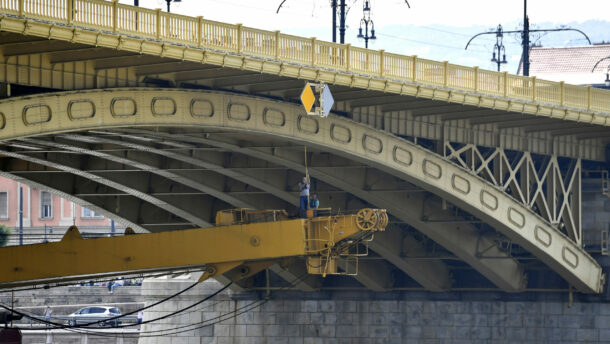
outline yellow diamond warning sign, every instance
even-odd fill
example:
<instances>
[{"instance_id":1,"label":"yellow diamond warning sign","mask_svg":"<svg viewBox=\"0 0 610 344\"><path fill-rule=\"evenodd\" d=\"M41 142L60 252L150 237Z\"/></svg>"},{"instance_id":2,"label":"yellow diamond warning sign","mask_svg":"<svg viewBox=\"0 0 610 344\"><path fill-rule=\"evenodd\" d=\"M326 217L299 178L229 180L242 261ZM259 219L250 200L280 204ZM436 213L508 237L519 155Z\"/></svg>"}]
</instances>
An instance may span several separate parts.
<instances>
[{"instance_id":1,"label":"yellow diamond warning sign","mask_svg":"<svg viewBox=\"0 0 610 344\"><path fill-rule=\"evenodd\" d=\"M307 113L310 113L313 105L314 105L315 101L315 96L313 92L309 83L307 83L304 88L300 96L300 99Z\"/></svg>"}]
</instances>

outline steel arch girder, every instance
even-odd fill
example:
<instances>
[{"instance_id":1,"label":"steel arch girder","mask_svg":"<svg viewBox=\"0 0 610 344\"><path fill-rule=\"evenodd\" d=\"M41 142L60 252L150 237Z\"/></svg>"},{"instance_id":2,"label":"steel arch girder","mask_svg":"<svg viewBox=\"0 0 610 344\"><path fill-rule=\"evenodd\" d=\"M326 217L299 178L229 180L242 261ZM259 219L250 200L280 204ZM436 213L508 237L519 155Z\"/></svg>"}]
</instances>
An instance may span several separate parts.
<instances>
[{"instance_id":1,"label":"steel arch girder","mask_svg":"<svg viewBox=\"0 0 610 344\"><path fill-rule=\"evenodd\" d=\"M386 228L385 232L376 233L374 240L369 243L369 247L387 260L395 266L410 276L417 276L417 282L427 289L433 291L440 292L449 290L453 282L451 274L447 266L441 260L433 261L410 260L408 257L401 257L403 243L407 243L412 255L423 255L426 253L420 242L411 236L403 236L399 229L391 228Z\"/></svg>"},{"instance_id":2,"label":"steel arch girder","mask_svg":"<svg viewBox=\"0 0 610 344\"><path fill-rule=\"evenodd\" d=\"M90 203L54 188L50 188L49 183L42 184L35 182L31 179L27 179L7 173L0 172L0 175L19 181L23 182L36 187L47 189L60 196L83 206L110 217L117 217L116 213L112 213L99 206ZM125 218L117 218L117 220L133 228L138 232L149 232L137 224ZM28 140L29 142L36 143L40 145L55 146L53 147L67 149L66 145L57 144L53 144L50 142L39 140ZM218 280L225 284L229 283L230 279L222 275L217 277ZM82 154L93 153L83 149L78 149ZM236 286L232 290L238 290ZM123 161L121 162L127 163L127 161ZM100 154L98 157L102 157Z\"/></svg>"},{"instance_id":3,"label":"steel arch girder","mask_svg":"<svg viewBox=\"0 0 610 344\"><path fill-rule=\"evenodd\" d=\"M128 227L131 227L134 231L142 233L149 231L138 224L127 218L123 217L119 214L111 212L96 204L74 196L69 193L45 184L42 184L31 179L5 172L0 171L0 176L25 184L31 187L47 190L62 198L94 211L107 217L112 218Z\"/></svg>"},{"instance_id":4,"label":"steel arch girder","mask_svg":"<svg viewBox=\"0 0 610 344\"><path fill-rule=\"evenodd\" d=\"M130 165L144 170L155 171L159 172L161 167L150 165L150 162L145 162L133 160L79 147L73 147L68 145L46 140L34 139L26 139L22 141L42 146L51 147L58 149L91 155L99 158L122 164ZM373 269L363 269L357 279L373 290L380 290L379 284L371 282L365 283L368 281L375 281L380 274ZM297 287L302 290L311 291L316 289L315 285L316 275L298 284ZM282 269L276 266L273 270L288 281L290 281L292 276L287 270L282 272ZM63 168L68 171L74 168L66 165L61 165L57 162L50 160L46 166L58 168ZM41 164L41 161L33 157L11 153L17 156L21 156L23 160ZM213 197L218 197L229 203L234 202L235 199L228 197L223 197L220 191L216 191ZM238 201L234 206L255 208L255 206ZM185 185L197 188L194 181L186 181ZM172 178L171 172L160 173L160 175L167 178ZM225 283L229 281L226 278L220 277L220 281ZM180 208L177 204L169 204L174 208ZM301 267L301 274L305 272L304 267ZM184 178L180 178L179 182L184 182ZM200 187L209 188L208 186L198 186ZM112 183L118 183L115 179ZM47 185L43 188L48 188L48 182ZM87 174L88 169L84 169Z\"/></svg>"},{"instance_id":5,"label":"steel arch girder","mask_svg":"<svg viewBox=\"0 0 610 344\"><path fill-rule=\"evenodd\" d=\"M102 152L99 152L81 147L76 147L47 140L35 139L23 139L22 141L38 145L90 155L102 159L108 160L116 163L128 165L159 174L161 176L181 183L185 185L211 194L211 195L237 207L257 208L254 205L245 203L237 198L229 196L222 192L192 180L188 180L183 176L179 176L167 171L162 171L160 166L156 166L142 160L130 159ZM379 284L371 282L377 280L380 272L373 268L366 269L364 264L359 275L355 277L366 286L374 290L381 290ZM290 282L292 275L287 271L275 265L273 271ZM308 291L312 291L316 289L315 284L303 282L297 284L297 288ZM178 208L175 203L171 206ZM221 281L226 282L222 276ZM105 140L105 142L110 142L110 140ZM190 162L194 162L191 158ZM314 276L312 280L315 281Z\"/></svg>"},{"instance_id":6,"label":"steel arch girder","mask_svg":"<svg viewBox=\"0 0 610 344\"><path fill-rule=\"evenodd\" d=\"M130 159L102 152L92 150L81 147L76 147L61 143L45 140L28 138L21 141L38 145L90 155L101 159L105 159L116 163L128 165L159 174L161 176L176 181L185 185L211 194L211 195L237 207L257 208L254 205L248 204L234 197L227 196L226 194L213 188L174 174L174 173L161 170L161 166L156 166L149 162L142 161L143 159L138 160L134 158ZM385 290L388 286L383 286L378 282L379 276L389 276L389 273L382 274L381 270L373 268L365 263L363 263L356 279L372 290ZM284 270L278 266L274 266L272 270L290 282L291 275L288 270ZM316 287L312 284L307 284L305 281L297 285L298 289L313 291ZM440 291L437 285L429 288L434 291ZM111 140L102 140L108 143L118 143ZM174 203L172 207L178 207ZM393 257L398 256L394 252ZM266 189L265 185L259 184ZM192 159L188 161L194 162ZM427 272L432 274L432 271Z\"/></svg>"},{"instance_id":7,"label":"steel arch girder","mask_svg":"<svg viewBox=\"0 0 610 344\"><path fill-rule=\"evenodd\" d=\"M262 190L267 190L270 194L291 204L297 206L299 205L298 197L277 187L266 182L238 171L223 168L223 166L204 160L200 157L189 156L175 152L158 149L139 144L95 136L95 140L99 142L122 146L155 154L171 159L208 169L225 176L251 185ZM86 142L91 137L79 135L63 135L63 137L68 139Z\"/></svg>"},{"instance_id":8,"label":"steel arch girder","mask_svg":"<svg viewBox=\"0 0 610 344\"><path fill-rule=\"evenodd\" d=\"M334 116L323 120L302 115L302 109L296 105L256 97L208 91L199 91L148 89L143 90L115 89L111 92L93 90L14 98L0 102L0 110L5 116L5 126L0 132L0 140L29 136L90 129L143 126L190 126L248 132L254 134L268 135L324 148L376 167L434 193L446 199L488 223L535 255L582 292L597 293L602 291L603 277L601 268L594 259L563 234L525 207L484 181L433 153L387 133ZM68 108L75 102L87 103L76 112Z\"/></svg>"},{"instance_id":9,"label":"steel arch girder","mask_svg":"<svg viewBox=\"0 0 610 344\"><path fill-rule=\"evenodd\" d=\"M371 242L370 246L373 250L412 278L429 291L443 291L450 288L452 281L448 267L441 261L414 261L401 257L401 249L389 241L397 239L395 234L402 234L398 232L389 235L384 232L376 235L377 239ZM229 150L238 151L247 155L300 171L304 169L304 166L286 159L282 160L277 157L277 153L283 150L279 148L273 149L276 153L275 157L264 157L260 153L223 143L216 142L208 139L196 139L211 146L215 145ZM368 265L364 263L359 273L368 276L360 276L357 280L372 290L386 290L391 286L372 282L376 279L370 276L374 269L367 269ZM312 175L320 180L347 188L348 193L359 189L353 186L347 187L345 180L350 178L339 180L335 178L329 178L330 174L324 172L320 169L310 169ZM411 249L420 253L425 250L418 241L412 238L409 242ZM155 133L155 135L171 139L169 135L161 133ZM362 192L356 194L364 199ZM402 236L397 242L402 245ZM186 135L186 139L194 140ZM493 251L498 255L502 252ZM147 135L147 139L152 137Z\"/></svg>"},{"instance_id":10,"label":"steel arch girder","mask_svg":"<svg viewBox=\"0 0 610 344\"><path fill-rule=\"evenodd\" d=\"M176 229L193 228L192 224L188 223L173 221L168 216L172 213L166 212L158 212L159 208L142 200L135 197L120 197L116 198L88 196L74 196L82 193L78 192L83 186L92 187L96 187L104 184L95 184L91 183L86 186L78 176L65 173L58 178L56 174L23 174L24 171L12 169L11 172L3 172L9 178L19 181L23 180L29 185L41 188L43 190L49 190L60 196L93 210L100 209L100 214L113 214L108 217L117 219L127 226L131 227L137 232L150 232L151 227ZM68 194L72 197L63 197ZM123 194L127 196L131 195Z\"/></svg>"},{"instance_id":11,"label":"steel arch girder","mask_svg":"<svg viewBox=\"0 0 610 344\"><path fill-rule=\"evenodd\" d=\"M440 261L434 262L420 262L416 264L400 257L400 245L403 239L395 241L399 246L393 245L392 239L396 239L394 234L391 238L383 233L378 233L376 240L371 243L371 248L400 269L411 276L429 291L441 291L449 289L451 285L449 272L445 264ZM91 142L95 141L133 148L187 162L194 165L212 168L216 172L226 175L225 169L220 166L184 155L160 150L141 145L98 137L89 137L74 135L64 135L63 138L70 137L79 141L86 141ZM142 168L148 168L152 171L158 170L161 166L148 165L150 162L132 160L82 148L40 140L28 139L24 141L93 155L102 158L107 158L113 161ZM286 192L281 190L273 185L268 184L244 173L232 171L231 177L237 177L241 181L255 182L257 187L268 191L276 197L285 197ZM370 274L376 269L366 269L367 264L363 264L359 273L362 275L355 278L372 290L385 290L388 286L383 287L379 284L372 283L376 278ZM280 267L276 263L272 270L289 281L292 275L289 271ZM318 288L314 284L308 285L304 283L297 286L301 290L314 290ZM221 194L220 199L235 206L244 206L239 203L232 203L230 199L223 199ZM417 246L418 244L414 238L411 246ZM293 195L294 204L298 203ZM254 208L253 204L245 206ZM280 190L279 195L275 194Z\"/></svg>"},{"instance_id":12,"label":"steel arch girder","mask_svg":"<svg viewBox=\"0 0 610 344\"><path fill-rule=\"evenodd\" d=\"M237 208L260 208L260 206L243 197L233 196L219 189L216 185L212 185L203 178L196 180L187 175L177 172L164 171L159 161L154 161L138 155L133 155L128 158L115 154L111 154L51 141L27 138L22 141L75 152L92 156L117 163L135 167L160 176L200 191L223 201ZM296 196L282 190L276 186L241 172L223 169L222 166L196 158L173 152L167 152L149 147L127 143L123 143L124 146L138 149L145 153L155 154L198 166L203 166L213 172L225 176L229 176L241 182L251 183L255 186L282 200L286 200L293 204L298 205L298 200ZM88 139L97 139L101 142L121 145L121 141L93 137ZM277 202L270 202L277 207ZM84 141L82 136L80 142ZM76 137L77 135L69 135Z\"/></svg>"},{"instance_id":13,"label":"steel arch girder","mask_svg":"<svg viewBox=\"0 0 610 344\"><path fill-rule=\"evenodd\" d=\"M231 196L210 186L204 184L177 173L162 170L161 166L155 165L149 161L136 160L135 158L126 158L103 152L99 152L81 147L77 147L45 140L31 139L24 139L25 142L30 142L59 149L63 149L92 156L117 163L135 167L140 169L177 182L210 195L239 208L255 208L253 205Z\"/></svg>"},{"instance_id":14,"label":"steel arch girder","mask_svg":"<svg viewBox=\"0 0 610 344\"><path fill-rule=\"evenodd\" d=\"M347 191L366 201L379 207L385 208L393 215L414 227L465 261L504 291L513 292L520 291L525 287L526 279L522 266L502 252L490 241L477 235L476 230L473 226L468 224L436 223L432 224L422 220L419 215L423 213L424 195L418 194L405 196L389 193L366 191L361 188L362 183L350 183L348 174L338 177L326 172L322 169L309 167L309 172L311 176ZM294 159L292 152L283 152L275 148L273 154L254 149L240 147L208 139L202 139L201 142L220 147L231 149L297 170L304 170L305 167L299 159ZM444 272L436 266L422 266L423 269L409 269L410 275L421 284L431 289L443 289L447 284L449 276L440 277L441 284L434 285L430 284L429 274L426 270L431 269L441 276ZM489 254L496 256L504 256L508 259L487 258L477 257L478 250L477 241L483 241L485 247L491 247ZM409 264L407 260L403 260L402 265Z\"/></svg>"},{"instance_id":15,"label":"steel arch girder","mask_svg":"<svg viewBox=\"0 0 610 344\"><path fill-rule=\"evenodd\" d=\"M225 193L212 188L206 185L190 180L183 176L179 176L167 171L162 171L160 166L151 165L151 162L132 160L126 158L92 150L80 147L76 147L47 140L33 139L25 139L21 141L37 144L36 145L56 148L94 156L103 159L118 163L132 166L153 172L157 172L160 176L175 180L188 186L208 193L236 207L257 208L253 205L245 202L234 197L230 197ZM219 275L217 279L222 283L226 284L231 280L223 275ZM304 290L309 290L304 287L307 284L299 284L298 287ZM104 140L109 143L119 144L116 142L109 142L113 140ZM195 162L196 159L190 158L188 162ZM140 150L148 147L140 146ZM214 166L216 171L218 171L218 166ZM155 150L149 147L148 151ZM162 151L156 150L158 154ZM207 166L213 165L208 163ZM175 204L171 206L177 207ZM237 290L235 286L233 290ZM124 221L128 223L132 222Z\"/></svg>"},{"instance_id":16,"label":"steel arch girder","mask_svg":"<svg viewBox=\"0 0 610 344\"><path fill-rule=\"evenodd\" d=\"M350 269L358 272L354 277L357 281L368 289L380 292L390 290L394 283L390 264L384 261L373 262L364 260L365 261L358 261L356 268L356 263L350 262L348 264L348 270Z\"/></svg>"},{"instance_id":17,"label":"steel arch girder","mask_svg":"<svg viewBox=\"0 0 610 344\"><path fill-rule=\"evenodd\" d=\"M288 260L270 266L269 269L289 283L294 284L295 288L304 291L315 291L321 288L322 282L321 278L316 275L307 275L306 263L301 261Z\"/></svg>"},{"instance_id":18,"label":"steel arch girder","mask_svg":"<svg viewBox=\"0 0 610 344\"><path fill-rule=\"evenodd\" d=\"M153 196L148 195L143 191L133 187L129 187L127 183L115 180L111 180L107 178L60 163L61 162L51 161L47 156L47 159L42 159L23 154L11 152L6 150L0 150L0 154L8 157L33 163L43 166L50 167L68 173L94 181L98 183L124 192L141 200L166 210L192 223L201 227L208 227L213 226L209 222L187 211L183 210Z\"/></svg>"}]
</instances>

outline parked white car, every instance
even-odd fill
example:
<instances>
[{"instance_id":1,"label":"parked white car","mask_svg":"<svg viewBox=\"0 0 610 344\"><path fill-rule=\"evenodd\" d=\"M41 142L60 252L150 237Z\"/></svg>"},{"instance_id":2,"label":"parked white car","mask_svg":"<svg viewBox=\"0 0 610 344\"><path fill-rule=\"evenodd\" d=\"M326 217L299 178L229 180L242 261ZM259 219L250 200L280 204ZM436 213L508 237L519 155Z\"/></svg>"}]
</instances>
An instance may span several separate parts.
<instances>
[{"instance_id":1,"label":"parked white car","mask_svg":"<svg viewBox=\"0 0 610 344\"><path fill-rule=\"evenodd\" d=\"M81 309L73 313L68 316L67 325L73 326L78 324L82 324L91 323L108 318L113 318L117 316L121 315L119 309L115 307L101 306L89 306ZM121 324L121 320L117 319L115 320L100 322L98 326L111 326L115 327Z\"/></svg>"}]
</instances>

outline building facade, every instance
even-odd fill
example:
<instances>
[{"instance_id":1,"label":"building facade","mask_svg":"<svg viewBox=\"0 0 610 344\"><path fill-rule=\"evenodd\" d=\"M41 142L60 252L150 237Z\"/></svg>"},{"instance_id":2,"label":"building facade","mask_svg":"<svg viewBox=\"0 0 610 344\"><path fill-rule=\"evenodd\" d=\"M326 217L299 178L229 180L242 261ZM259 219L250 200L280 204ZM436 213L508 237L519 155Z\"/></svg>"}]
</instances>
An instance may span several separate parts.
<instances>
[{"instance_id":1,"label":"building facade","mask_svg":"<svg viewBox=\"0 0 610 344\"><path fill-rule=\"evenodd\" d=\"M18 243L18 231L20 219L20 188L22 193L23 210L23 239L24 243L59 240L69 226L76 225L81 232L100 234L111 233L113 228L118 231L119 224L115 225L112 220L45 190L37 189L4 177L0 177L0 224L14 230L9 243L14 244Z\"/></svg>"}]
</instances>

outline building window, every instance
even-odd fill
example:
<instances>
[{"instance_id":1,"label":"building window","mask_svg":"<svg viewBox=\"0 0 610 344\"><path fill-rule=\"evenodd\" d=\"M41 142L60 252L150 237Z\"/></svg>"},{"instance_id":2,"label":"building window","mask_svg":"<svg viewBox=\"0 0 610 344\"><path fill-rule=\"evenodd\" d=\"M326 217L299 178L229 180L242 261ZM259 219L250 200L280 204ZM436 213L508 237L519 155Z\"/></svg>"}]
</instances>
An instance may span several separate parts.
<instances>
[{"instance_id":1,"label":"building window","mask_svg":"<svg viewBox=\"0 0 610 344\"><path fill-rule=\"evenodd\" d=\"M103 215L97 213L92 210L83 207L82 210L82 217L85 218L103 218Z\"/></svg>"},{"instance_id":2,"label":"building window","mask_svg":"<svg viewBox=\"0 0 610 344\"><path fill-rule=\"evenodd\" d=\"M8 219L8 192L4 191L0 192L0 219Z\"/></svg>"},{"instance_id":3,"label":"building window","mask_svg":"<svg viewBox=\"0 0 610 344\"><path fill-rule=\"evenodd\" d=\"M48 192L44 191L40 191L40 218L43 219L50 219L53 217L52 208L52 194Z\"/></svg>"}]
</instances>

